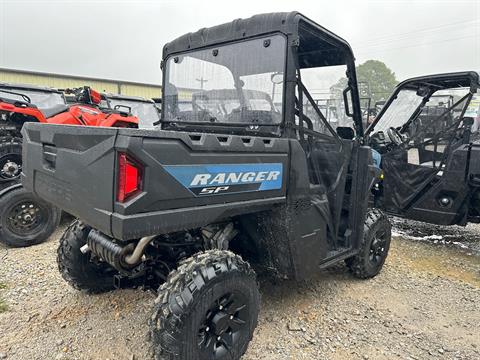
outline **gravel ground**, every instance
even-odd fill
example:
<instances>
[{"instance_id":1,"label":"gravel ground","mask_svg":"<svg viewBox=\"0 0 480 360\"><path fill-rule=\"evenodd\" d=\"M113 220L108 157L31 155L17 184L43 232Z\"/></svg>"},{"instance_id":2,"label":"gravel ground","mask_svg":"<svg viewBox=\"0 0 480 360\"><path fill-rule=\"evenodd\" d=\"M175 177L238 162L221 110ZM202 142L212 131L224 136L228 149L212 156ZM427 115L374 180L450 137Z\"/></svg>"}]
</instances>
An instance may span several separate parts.
<instances>
[{"instance_id":1,"label":"gravel ground","mask_svg":"<svg viewBox=\"0 0 480 360\"><path fill-rule=\"evenodd\" d=\"M408 235L408 225L403 224L396 232L387 262L381 274L370 281L360 281L350 276L342 264L320 273L312 280L302 283L286 281L275 284L261 278L262 308L256 333L244 360L273 359L480 359L480 338L478 326L480 322L480 258L477 253L480 229L474 226L460 231L457 241L450 239L446 242L437 237L431 238L439 229L435 226L426 231L428 241L414 241L420 238L417 233ZM55 259L57 241L64 229L65 223L47 243L25 249L7 249L0 246L0 285L0 296L9 308L0 314L0 359L151 359L147 337L147 322L155 295L141 290L122 290L100 295L85 295L70 288L58 275ZM444 245L461 243L461 237L472 233L468 247Z\"/></svg>"}]
</instances>

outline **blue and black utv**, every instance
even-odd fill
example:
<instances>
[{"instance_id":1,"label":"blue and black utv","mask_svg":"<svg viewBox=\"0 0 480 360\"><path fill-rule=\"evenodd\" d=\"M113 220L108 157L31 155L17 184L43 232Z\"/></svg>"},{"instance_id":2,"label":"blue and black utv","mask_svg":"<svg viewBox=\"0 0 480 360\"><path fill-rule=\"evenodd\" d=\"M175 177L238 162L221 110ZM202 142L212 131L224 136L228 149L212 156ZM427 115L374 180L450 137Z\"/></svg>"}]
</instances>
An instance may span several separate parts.
<instances>
[{"instance_id":1,"label":"blue and black utv","mask_svg":"<svg viewBox=\"0 0 480 360\"><path fill-rule=\"evenodd\" d=\"M98 292L131 285L160 286L150 325L156 359L238 359L245 353L257 322L260 296L252 266L269 269L281 278L306 279L321 269L344 260L356 277L369 278L378 274L386 260L391 238L390 224L381 211L368 209L372 188L379 179L379 169L373 165L371 147L362 145L363 131L353 52L347 42L298 12L263 14L187 34L165 45L163 52L163 90L160 128L144 130L27 124L23 130L25 149L23 180L25 188L79 218L64 233L58 251L58 264L64 279L77 289ZM327 88L340 98L334 124L330 123L315 101L315 93L318 88ZM330 86L346 75L348 80L343 88Z\"/></svg>"}]
</instances>

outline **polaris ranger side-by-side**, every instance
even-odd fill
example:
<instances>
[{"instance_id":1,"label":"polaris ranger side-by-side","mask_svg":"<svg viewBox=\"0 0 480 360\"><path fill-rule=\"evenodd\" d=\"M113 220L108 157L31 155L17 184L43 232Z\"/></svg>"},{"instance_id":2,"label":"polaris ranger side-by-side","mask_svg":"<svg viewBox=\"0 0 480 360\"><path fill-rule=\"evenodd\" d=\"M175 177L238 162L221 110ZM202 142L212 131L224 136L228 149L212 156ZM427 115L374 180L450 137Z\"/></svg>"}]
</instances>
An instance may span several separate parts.
<instances>
[{"instance_id":1,"label":"polaris ranger side-by-side","mask_svg":"<svg viewBox=\"0 0 480 360\"><path fill-rule=\"evenodd\" d=\"M465 225L469 222L480 222L480 138L476 121L480 120L471 116L470 105L472 99L480 87L479 75L475 72L460 72L424 76L409 79L399 84L372 125L367 130L367 142L382 155L381 166L385 178L375 188L375 206L383 209L393 215L440 225Z\"/></svg>"},{"instance_id":2,"label":"polaris ranger side-by-side","mask_svg":"<svg viewBox=\"0 0 480 360\"><path fill-rule=\"evenodd\" d=\"M163 88L161 130L119 129L28 124L23 128L25 153L23 181L28 189L79 218L66 231L61 240L58 252L58 264L64 279L77 289L98 292L132 284L160 287L150 324L156 359L239 359L246 350L257 322L260 296L251 263L270 270L282 278L305 279L324 268L345 260L354 275L364 279L375 276L383 266L389 249L391 234L390 224L381 211L367 209L372 187L379 177L378 170L373 164L371 148L360 144L363 132L353 53L347 42L297 12L259 15L187 34L165 45L163 55ZM335 80L346 75L348 79L342 107L354 126L332 128L308 91L324 79ZM252 105L249 94L255 94L255 99L275 99L266 106ZM178 106L194 100L208 97L208 106Z\"/></svg>"}]
</instances>

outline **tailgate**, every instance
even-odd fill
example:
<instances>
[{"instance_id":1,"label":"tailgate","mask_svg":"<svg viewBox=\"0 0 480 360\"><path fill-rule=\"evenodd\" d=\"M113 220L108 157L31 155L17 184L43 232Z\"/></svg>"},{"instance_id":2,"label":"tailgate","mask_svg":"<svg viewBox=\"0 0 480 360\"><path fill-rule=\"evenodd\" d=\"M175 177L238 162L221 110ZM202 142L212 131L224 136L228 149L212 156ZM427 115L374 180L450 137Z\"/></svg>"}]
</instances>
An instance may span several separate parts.
<instances>
[{"instance_id":1,"label":"tailgate","mask_svg":"<svg viewBox=\"0 0 480 360\"><path fill-rule=\"evenodd\" d=\"M111 215L114 198L114 176L115 156L114 145L118 130L113 128L52 125L33 123L26 123L22 131L24 140L23 145L23 168L22 181L25 188L69 213L107 234L111 234Z\"/></svg>"}]
</instances>

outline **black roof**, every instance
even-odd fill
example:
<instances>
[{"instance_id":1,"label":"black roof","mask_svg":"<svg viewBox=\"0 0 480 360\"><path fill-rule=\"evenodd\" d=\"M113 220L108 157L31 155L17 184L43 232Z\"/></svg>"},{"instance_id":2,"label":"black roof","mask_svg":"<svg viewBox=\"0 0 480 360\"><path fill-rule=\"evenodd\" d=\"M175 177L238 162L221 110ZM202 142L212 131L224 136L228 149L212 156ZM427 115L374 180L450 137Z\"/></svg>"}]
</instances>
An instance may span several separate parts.
<instances>
[{"instance_id":1,"label":"black roof","mask_svg":"<svg viewBox=\"0 0 480 360\"><path fill-rule=\"evenodd\" d=\"M332 40L338 45L339 44L346 50L353 55L351 48L348 42L326 29L322 27L298 12L290 12L270 13L255 15L249 18L243 19L237 19L231 22L207 28L203 28L195 32L186 34L166 44L163 49L163 58L165 59L168 55L222 43L235 41L270 33L279 32L289 36L298 37L299 29L299 25L301 21L321 32L323 36Z\"/></svg>"},{"instance_id":2,"label":"black roof","mask_svg":"<svg viewBox=\"0 0 480 360\"><path fill-rule=\"evenodd\" d=\"M465 71L463 72L459 72L435 74L416 77L405 80L397 85L397 88L412 88L416 89L420 86L435 86L444 89L452 88L469 87L471 86L480 87L480 81L479 74L474 71Z\"/></svg>"},{"instance_id":3,"label":"black roof","mask_svg":"<svg viewBox=\"0 0 480 360\"><path fill-rule=\"evenodd\" d=\"M52 92L61 94L63 93L54 88L47 87L28 84L24 84L10 83L0 82L0 88L6 88L17 89L30 90L48 92Z\"/></svg>"}]
</instances>

